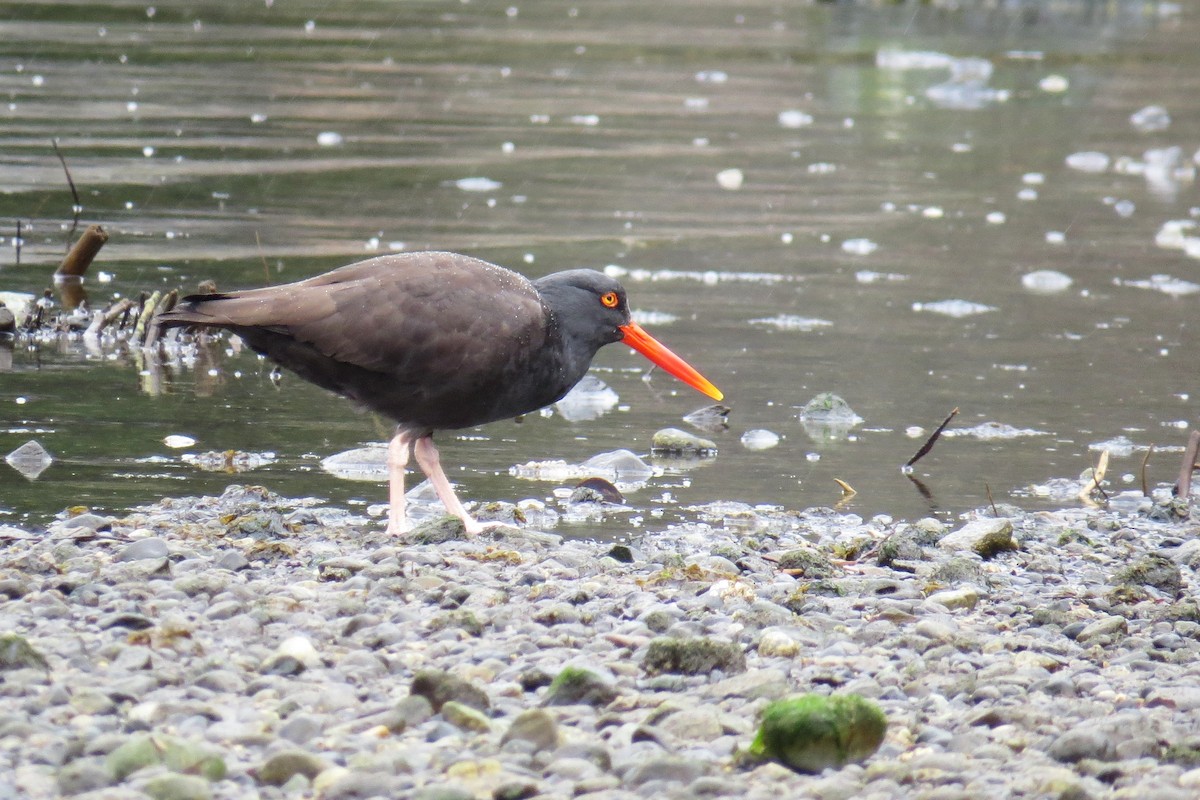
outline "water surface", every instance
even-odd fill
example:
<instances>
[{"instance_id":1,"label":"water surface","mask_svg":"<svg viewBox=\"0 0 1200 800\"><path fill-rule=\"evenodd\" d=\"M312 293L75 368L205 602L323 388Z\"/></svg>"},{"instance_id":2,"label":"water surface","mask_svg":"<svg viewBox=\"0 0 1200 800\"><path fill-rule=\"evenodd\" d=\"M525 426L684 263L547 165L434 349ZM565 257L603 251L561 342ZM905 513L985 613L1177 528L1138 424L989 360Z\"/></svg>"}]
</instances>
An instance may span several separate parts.
<instances>
[{"instance_id":1,"label":"water surface","mask_svg":"<svg viewBox=\"0 0 1200 800\"><path fill-rule=\"evenodd\" d=\"M1200 141L1200 15L1186 3L1080 2L931 6L926 4L620 3L343 2L339 3L0 3L0 291L41 292L66 245L73 201L49 141L56 138L82 198L81 224L98 221L113 234L88 279L93 302L210 279L230 288L293 280L390 249L461 250L537 276L578 265L619 270L647 327L721 386L733 411L716 460L689 470L672 469L629 497L645 523L718 498L799 508L839 502L838 477L859 491L843 508L862 515L952 516L988 501L1045 504L1026 487L1077 475L1098 456L1093 445L1124 435L1133 446L1112 461L1114 489L1133 483L1146 446L1180 445L1196 422L1197 260L1155 241L1165 222L1200 216L1193 174ZM209 369L167 372L163 391L151 395L134 353L89 356L80 342L16 346L0 378L0 452L36 437L57 459L35 482L0 465L0 520L40 519L77 504L114 512L165 495L217 492L232 479L355 505L381 501L384 486L338 481L319 470L319 458L387 436L387 425L294 378L276 387L253 354L221 357ZM662 373L643 381L644 361L614 346L596 360L596 374L620 394L619 408L590 422L539 415L440 438L444 459L468 499L549 498L556 485L511 477L510 467L540 458L576 461L622 446L645 454L652 433L706 402ZM196 471L162 442L171 433L196 438L194 450L272 451L275 463L239 477ZM928 431L958 406L957 429L994 422L1027 432L1012 439L945 438L917 468L920 488L898 471ZM865 421L843 436L813 435L796 419L800 406L824 390L842 395ZM1040 269L1068 275L1070 287L1047 294L1029 290L1021 278ZM1150 461L1151 482L1172 481L1179 455L1167 452ZM751 428L782 436L776 448L750 451L739 440ZM1109 159L1097 173L1068 167L1067 156L1094 150ZM595 535L628 529L624 519L563 532ZM19 265L13 240L18 220L24 230Z\"/></svg>"}]
</instances>

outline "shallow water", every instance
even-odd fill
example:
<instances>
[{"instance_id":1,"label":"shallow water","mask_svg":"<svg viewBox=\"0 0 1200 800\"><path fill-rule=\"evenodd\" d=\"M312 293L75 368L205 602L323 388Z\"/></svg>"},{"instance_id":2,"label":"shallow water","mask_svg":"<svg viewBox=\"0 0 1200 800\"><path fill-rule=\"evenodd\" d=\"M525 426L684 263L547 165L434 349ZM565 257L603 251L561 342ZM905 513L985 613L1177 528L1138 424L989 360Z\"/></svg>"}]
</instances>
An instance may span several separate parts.
<instances>
[{"instance_id":1,"label":"shallow water","mask_svg":"<svg viewBox=\"0 0 1200 800\"><path fill-rule=\"evenodd\" d=\"M1116 486L1134 481L1147 445L1181 445L1196 424L1197 260L1155 241L1165 222L1198 218L1194 155L1200 147L1200 12L1185 3L1081 2L958 5L958 11L920 5L717 3L193 3L184 8L128 3L0 3L0 291L40 292L65 248L73 202L49 140L57 138L83 202L81 223L100 222L113 234L88 276L93 302L211 279L228 288L291 280L392 249L458 249L536 275L578 265L615 269L650 329L720 386L733 410L715 461L662 475L629 496L644 523L717 498L800 507L838 503L837 477L859 490L843 507L861 515L950 516L988 501L1040 505L1027 486L1078 474L1098 457L1091 445L1125 435L1134 445L1109 467ZM0 453L36 437L57 459L35 482L0 465L0 520L45 517L77 503L113 512L163 495L218 492L230 479L355 505L383 501L382 484L343 482L320 471L319 458L386 436L386 425L293 378L276 387L252 354L219 359L212 369L168 374L164 393L148 394L133 355L89 357L81 343L16 347L0 376ZM642 382L643 360L616 346L596 359L596 374L620 395L618 408L591 422L539 415L440 438L444 458L468 499L548 498L556 485L510 477L509 467L542 458L576 461L622 446L645 453L652 433L706 402L662 373ZM798 408L820 391L841 394L865 422L833 439L800 425ZM908 481L898 468L955 406L954 430L995 422L1026 432L1011 439L943 438ZM180 453L230 449L274 452L273 464L235 477L196 471ZM1150 460L1150 482L1173 481L1179 454L1165 451ZM1021 278L1042 269L1069 276L1069 287L1045 293ZM778 446L754 451L739 441L754 428L780 435ZM596 536L628 528L624 518L562 532ZM192 449L167 448L170 433L196 438ZM19 265L12 237L19 219L24 232Z\"/></svg>"}]
</instances>

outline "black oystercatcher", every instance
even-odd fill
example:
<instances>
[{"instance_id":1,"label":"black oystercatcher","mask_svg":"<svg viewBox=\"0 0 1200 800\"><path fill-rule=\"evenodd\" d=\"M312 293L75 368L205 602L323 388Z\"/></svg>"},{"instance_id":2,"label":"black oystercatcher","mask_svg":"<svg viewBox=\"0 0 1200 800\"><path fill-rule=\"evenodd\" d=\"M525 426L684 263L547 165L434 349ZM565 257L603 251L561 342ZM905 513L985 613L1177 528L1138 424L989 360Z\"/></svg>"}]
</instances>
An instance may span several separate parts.
<instances>
[{"instance_id":1,"label":"black oystercatcher","mask_svg":"<svg viewBox=\"0 0 1200 800\"><path fill-rule=\"evenodd\" d=\"M623 286L601 272L583 269L559 272L532 282L513 271L464 255L442 252L420 252L376 257L292 284L235 292L191 295L161 318L163 324L224 328L242 337L250 347L315 384L342 395L398 422L389 446L390 500L388 532L404 530L404 467L413 455L450 513L462 520L470 535L485 528L466 512L441 468L431 436L435 430L465 428L531 412L561 399L585 374L595 353L605 345L623 341L671 374L718 401L723 397L716 387L631 320Z\"/></svg>"}]
</instances>

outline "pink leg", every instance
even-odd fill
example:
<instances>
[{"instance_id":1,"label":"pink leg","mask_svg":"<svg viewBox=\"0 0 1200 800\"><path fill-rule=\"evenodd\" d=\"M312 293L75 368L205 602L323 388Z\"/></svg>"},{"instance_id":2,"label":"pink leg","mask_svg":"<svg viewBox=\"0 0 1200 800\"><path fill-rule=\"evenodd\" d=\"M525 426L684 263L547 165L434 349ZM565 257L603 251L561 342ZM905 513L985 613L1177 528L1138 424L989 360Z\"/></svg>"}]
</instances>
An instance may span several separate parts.
<instances>
[{"instance_id":1,"label":"pink leg","mask_svg":"<svg viewBox=\"0 0 1200 800\"><path fill-rule=\"evenodd\" d=\"M412 445L412 439L404 433L397 433L390 441L388 447L389 491L389 509L387 534L398 535L404 532L407 527L405 510L406 506L404 486L404 475Z\"/></svg>"},{"instance_id":2,"label":"pink leg","mask_svg":"<svg viewBox=\"0 0 1200 800\"><path fill-rule=\"evenodd\" d=\"M449 513L462 521L468 536L478 535L488 527L494 527L496 523L488 524L481 524L468 513L458 499L440 464L439 454L430 436L424 436L417 439L413 448L413 453L418 463L433 485L437 494Z\"/></svg>"}]
</instances>

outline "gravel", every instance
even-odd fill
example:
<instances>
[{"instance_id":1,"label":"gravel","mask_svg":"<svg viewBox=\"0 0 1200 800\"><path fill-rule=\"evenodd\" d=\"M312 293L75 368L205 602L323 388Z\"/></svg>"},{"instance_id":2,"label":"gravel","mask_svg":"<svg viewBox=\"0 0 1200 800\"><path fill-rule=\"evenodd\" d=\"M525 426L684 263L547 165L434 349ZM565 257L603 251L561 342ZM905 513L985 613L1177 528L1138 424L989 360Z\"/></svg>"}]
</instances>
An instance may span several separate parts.
<instances>
[{"instance_id":1,"label":"gravel","mask_svg":"<svg viewBox=\"0 0 1200 800\"><path fill-rule=\"evenodd\" d=\"M37 529L7 524L0 550L0 798L443 798L819 798L1166 798L1200 797L1200 605L1196 597L1200 524L1127 500L1113 508L973 514L955 524L867 519L823 508L797 512L725 502L691 509L692 522L635 534L619 546L506 527L466 541L438 528L393 539L372 520L234 485L220 497L163 501L119 519L88 515ZM744 757L765 705L788 694L836 692L865 696L884 710L889 726L882 748L864 762L810 776Z\"/></svg>"}]
</instances>

